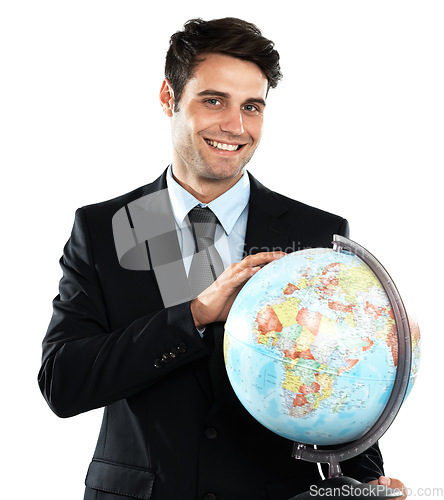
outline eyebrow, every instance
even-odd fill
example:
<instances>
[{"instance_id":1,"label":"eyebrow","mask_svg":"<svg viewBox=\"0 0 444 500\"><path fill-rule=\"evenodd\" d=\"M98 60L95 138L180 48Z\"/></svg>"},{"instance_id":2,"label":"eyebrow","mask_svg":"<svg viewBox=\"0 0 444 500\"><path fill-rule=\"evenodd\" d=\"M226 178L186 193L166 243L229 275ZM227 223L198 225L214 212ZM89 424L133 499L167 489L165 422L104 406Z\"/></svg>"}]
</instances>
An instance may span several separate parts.
<instances>
[{"instance_id":1,"label":"eyebrow","mask_svg":"<svg viewBox=\"0 0 444 500\"><path fill-rule=\"evenodd\" d=\"M202 91L197 94L199 97L206 96L211 96L224 98L228 98L232 97L228 93L212 89L207 89ZM248 102L260 104L265 107L266 103L264 99L255 97L251 97L251 98L245 100L245 102Z\"/></svg>"}]
</instances>

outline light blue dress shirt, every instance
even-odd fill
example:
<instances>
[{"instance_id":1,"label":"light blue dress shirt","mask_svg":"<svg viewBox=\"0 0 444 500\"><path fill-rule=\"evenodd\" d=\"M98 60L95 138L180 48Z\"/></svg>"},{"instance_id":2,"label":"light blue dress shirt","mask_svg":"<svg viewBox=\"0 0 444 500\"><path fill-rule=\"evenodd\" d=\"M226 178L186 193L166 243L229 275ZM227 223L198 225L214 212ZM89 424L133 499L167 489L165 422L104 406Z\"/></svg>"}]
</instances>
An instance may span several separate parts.
<instances>
[{"instance_id":1,"label":"light blue dress shirt","mask_svg":"<svg viewBox=\"0 0 444 500\"><path fill-rule=\"evenodd\" d=\"M168 191L175 220L179 244L181 251L186 272L188 276L195 247L195 243L187 217L190 210L196 206L209 207L217 217L221 225L216 227L215 240L215 246L221 257L225 270L230 264L241 261L243 256L248 214L248 204L250 193L250 183L248 174L244 171L243 175L236 184L216 199L207 204L201 203L175 180L172 174L172 168L171 164L166 175Z\"/></svg>"}]
</instances>

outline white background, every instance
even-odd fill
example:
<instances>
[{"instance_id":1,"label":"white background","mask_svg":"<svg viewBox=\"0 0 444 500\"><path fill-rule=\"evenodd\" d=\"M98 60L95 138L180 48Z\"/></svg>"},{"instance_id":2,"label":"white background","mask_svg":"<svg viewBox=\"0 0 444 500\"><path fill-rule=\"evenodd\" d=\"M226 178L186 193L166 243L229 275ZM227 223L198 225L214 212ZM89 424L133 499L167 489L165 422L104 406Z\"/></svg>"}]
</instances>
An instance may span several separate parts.
<instances>
[{"instance_id":1,"label":"white background","mask_svg":"<svg viewBox=\"0 0 444 500\"><path fill-rule=\"evenodd\" d=\"M155 179L170 161L169 122L161 112L158 97L169 36L189 18L241 17L255 23L277 44L285 80L269 94L264 139L249 168L263 184L286 195L346 217L351 224L351 237L372 252L386 267L399 288L409 311L418 317L423 337L422 365L416 386L392 427L381 440L388 475L401 478L411 489L444 487L440 461L442 409L443 324L442 189L444 114L444 7L441 1L281 1L167 2L159 4L144 1L26 1L4 1L0 8L0 87L2 307L1 394L2 498L13 499L77 500L82 498L84 477L95 446L102 410L63 420L51 413L37 387L41 342L51 315L51 304L61 275L58 260L69 235L76 207L117 196Z\"/></svg>"}]
</instances>

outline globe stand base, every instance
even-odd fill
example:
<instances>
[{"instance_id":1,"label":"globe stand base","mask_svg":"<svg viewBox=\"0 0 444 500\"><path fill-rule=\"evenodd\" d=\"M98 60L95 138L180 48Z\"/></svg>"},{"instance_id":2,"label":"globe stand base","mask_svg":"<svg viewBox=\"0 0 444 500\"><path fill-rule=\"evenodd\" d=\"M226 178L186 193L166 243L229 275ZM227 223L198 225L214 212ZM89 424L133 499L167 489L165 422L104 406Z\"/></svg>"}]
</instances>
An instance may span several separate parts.
<instances>
[{"instance_id":1,"label":"globe stand base","mask_svg":"<svg viewBox=\"0 0 444 500\"><path fill-rule=\"evenodd\" d=\"M352 478L344 476L334 477L324 480L317 485L311 487L310 490L290 498L289 500L315 500L313 499L325 500L329 499L336 500L365 499L374 498L380 500L385 500L398 498L404 495L399 490L380 485L366 484L360 482Z\"/></svg>"}]
</instances>

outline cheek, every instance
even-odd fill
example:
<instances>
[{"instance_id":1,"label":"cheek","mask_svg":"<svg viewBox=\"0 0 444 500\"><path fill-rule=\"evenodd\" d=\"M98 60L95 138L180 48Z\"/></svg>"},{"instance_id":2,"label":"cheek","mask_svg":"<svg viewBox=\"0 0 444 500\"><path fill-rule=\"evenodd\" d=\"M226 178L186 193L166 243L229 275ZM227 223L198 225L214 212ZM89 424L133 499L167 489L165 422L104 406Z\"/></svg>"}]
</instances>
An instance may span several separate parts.
<instances>
[{"instance_id":1,"label":"cheek","mask_svg":"<svg viewBox=\"0 0 444 500\"><path fill-rule=\"evenodd\" d=\"M202 131L213 125L214 121L214 117L204 109L196 105L191 104L184 113L182 117L183 126L186 126L191 136L192 135L198 134Z\"/></svg>"},{"instance_id":2,"label":"cheek","mask_svg":"<svg viewBox=\"0 0 444 500\"><path fill-rule=\"evenodd\" d=\"M181 143L185 143L189 144L194 134L194 128L193 123L184 112L181 111L174 115L172 123L172 135L176 142Z\"/></svg>"},{"instance_id":3,"label":"cheek","mask_svg":"<svg viewBox=\"0 0 444 500\"><path fill-rule=\"evenodd\" d=\"M250 125L248 129L250 135L254 140L255 142L259 142L261 138L263 130L263 118L256 120L252 123Z\"/></svg>"},{"instance_id":4,"label":"cheek","mask_svg":"<svg viewBox=\"0 0 444 500\"><path fill-rule=\"evenodd\" d=\"M219 120L212 114L208 113L208 114L203 113L196 117L194 121L193 127L196 133L200 135L205 135L205 132L217 130L219 129Z\"/></svg>"}]
</instances>

